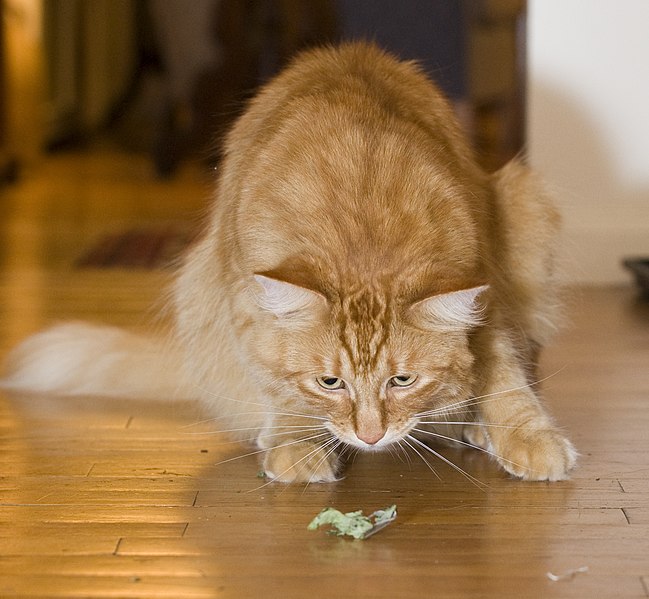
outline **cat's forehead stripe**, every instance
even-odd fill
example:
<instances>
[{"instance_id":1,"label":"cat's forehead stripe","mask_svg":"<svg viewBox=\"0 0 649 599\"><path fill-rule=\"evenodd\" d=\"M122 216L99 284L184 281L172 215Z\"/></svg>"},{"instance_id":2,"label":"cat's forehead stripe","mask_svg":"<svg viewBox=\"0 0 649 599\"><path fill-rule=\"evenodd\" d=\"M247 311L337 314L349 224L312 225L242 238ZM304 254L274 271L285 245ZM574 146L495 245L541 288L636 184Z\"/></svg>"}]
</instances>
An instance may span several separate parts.
<instances>
[{"instance_id":1,"label":"cat's forehead stripe","mask_svg":"<svg viewBox=\"0 0 649 599\"><path fill-rule=\"evenodd\" d=\"M339 318L340 343L348 355L352 365L358 373L374 369L388 338L391 317L390 302L384 297L370 290L362 290L356 293L350 294L342 299Z\"/></svg>"}]
</instances>

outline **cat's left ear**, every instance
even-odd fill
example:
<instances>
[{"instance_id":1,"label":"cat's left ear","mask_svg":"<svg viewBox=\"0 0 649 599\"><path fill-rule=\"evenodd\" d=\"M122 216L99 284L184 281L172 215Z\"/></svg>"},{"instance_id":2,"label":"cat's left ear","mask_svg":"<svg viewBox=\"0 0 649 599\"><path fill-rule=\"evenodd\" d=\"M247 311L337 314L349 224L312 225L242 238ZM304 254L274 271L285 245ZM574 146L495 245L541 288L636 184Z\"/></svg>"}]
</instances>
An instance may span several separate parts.
<instances>
[{"instance_id":1,"label":"cat's left ear","mask_svg":"<svg viewBox=\"0 0 649 599\"><path fill-rule=\"evenodd\" d=\"M416 302L411 307L411 312L419 324L424 328L443 331L449 331L464 330L475 327L483 323L485 305L479 301L479 296L488 289L488 285L480 286L447 293L437 294Z\"/></svg>"},{"instance_id":2,"label":"cat's left ear","mask_svg":"<svg viewBox=\"0 0 649 599\"><path fill-rule=\"evenodd\" d=\"M262 274L255 274L254 278L259 287L255 291L255 299L261 308L281 318L295 317L312 315L326 304L325 298L319 293L295 284Z\"/></svg>"}]
</instances>

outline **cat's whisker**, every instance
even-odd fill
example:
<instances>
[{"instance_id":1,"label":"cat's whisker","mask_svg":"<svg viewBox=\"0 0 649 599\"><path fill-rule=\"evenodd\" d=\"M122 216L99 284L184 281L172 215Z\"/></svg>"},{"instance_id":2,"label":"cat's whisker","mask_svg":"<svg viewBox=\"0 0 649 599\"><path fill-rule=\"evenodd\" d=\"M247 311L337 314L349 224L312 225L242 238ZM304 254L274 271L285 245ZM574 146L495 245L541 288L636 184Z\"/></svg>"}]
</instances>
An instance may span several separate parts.
<instances>
[{"instance_id":1,"label":"cat's whisker","mask_svg":"<svg viewBox=\"0 0 649 599\"><path fill-rule=\"evenodd\" d=\"M249 412L242 412L234 414L230 414L197 421L193 423L182 426L181 429L185 429L199 426L222 420L233 420L240 417L255 415L264 416L284 416L294 418L304 418L313 420L324 421L328 420L326 417L304 414L296 412L263 411L251 411ZM219 432L224 432L219 429Z\"/></svg>"},{"instance_id":2,"label":"cat's whisker","mask_svg":"<svg viewBox=\"0 0 649 599\"><path fill-rule=\"evenodd\" d=\"M325 436L332 435L327 431L315 435L303 437L269 448L263 448L227 459L216 463L217 466L251 456L265 453L271 450L285 447L309 441L315 441Z\"/></svg>"},{"instance_id":3,"label":"cat's whisker","mask_svg":"<svg viewBox=\"0 0 649 599\"><path fill-rule=\"evenodd\" d=\"M479 488L483 489L488 486L455 464L450 460L415 437L409 434L407 438L411 440L420 447L429 452L445 463L450 466L463 475L471 482Z\"/></svg>"},{"instance_id":4,"label":"cat's whisker","mask_svg":"<svg viewBox=\"0 0 649 599\"><path fill-rule=\"evenodd\" d=\"M440 416L446 414L450 414L461 413L460 410L466 408L472 408L477 405L499 400L503 395L523 389L524 387L504 390L480 396L471 397L452 403L448 404L419 413L418 416ZM466 409L463 413L472 413L472 410Z\"/></svg>"},{"instance_id":5,"label":"cat's whisker","mask_svg":"<svg viewBox=\"0 0 649 599\"><path fill-rule=\"evenodd\" d=\"M390 455L393 459L398 459L403 462L403 458L399 455L397 454L396 450L393 445L390 445L385 448L386 450Z\"/></svg>"},{"instance_id":6,"label":"cat's whisker","mask_svg":"<svg viewBox=\"0 0 649 599\"><path fill-rule=\"evenodd\" d=\"M413 431L431 436L468 447L485 453L492 457L511 464L520 468L525 468L525 467L510 460L506 459L499 455L489 450L466 441L443 435L432 431L428 431L424 429L416 428L412 428Z\"/></svg>"},{"instance_id":7,"label":"cat's whisker","mask_svg":"<svg viewBox=\"0 0 649 599\"><path fill-rule=\"evenodd\" d=\"M341 443L336 437L332 436L331 438L323 442L283 471L275 476L274 478L259 486L246 492L247 493L251 493L259 490L273 483L278 479L301 463L303 463L298 472L302 470L305 466L307 461L316 453L335 443ZM280 448L284 446L276 446ZM269 449L275 449L275 447ZM286 446L291 444L287 444Z\"/></svg>"},{"instance_id":8,"label":"cat's whisker","mask_svg":"<svg viewBox=\"0 0 649 599\"><path fill-rule=\"evenodd\" d=\"M221 399L236 403L258 406L265 408L265 410L257 412L255 411L248 412L251 414L257 414L280 415L300 417L322 420L327 420L323 417L299 412L282 412L268 409L270 406L266 403L239 399L217 393L203 388L195 384L195 387L210 397L217 399ZM238 415L236 414L225 417L235 417Z\"/></svg>"},{"instance_id":9,"label":"cat's whisker","mask_svg":"<svg viewBox=\"0 0 649 599\"><path fill-rule=\"evenodd\" d=\"M418 417L441 417L449 415L474 414L476 410L468 409L487 403L500 400L502 396L522 388L509 389L482 396L472 397L466 399L455 403L448 404L422 412L417 414Z\"/></svg>"},{"instance_id":10,"label":"cat's whisker","mask_svg":"<svg viewBox=\"0 0 649 599\"><path fill-rule=\"evenodd\" d=\"M462 418L466 417L470 423L475 420L476 415L474 410L461 410L457 411L453 411L448 413L426 414L414 415L420 422L424 419L429 419L436 418L435 422L440 423L463 422Z\"/></svg>"},{"instance_id":11,"label":"cat's whisker","mask_svg":"<svg viewBox=\"0 0 649 599\"><path fill-rule=\"evenodd\" d=\"M417 416L430 416L442 414L445 412L456 412L455 408L462 407L471 407L495 400L500 399L500 396L537 386L559 374L566 368L562 367L554 372L542 378L527 384L498 391L482 395L472 397L419 413Z\"/></svg>"},{"instance_id":12,"label":"cat's whisker","mask_svg":"<svg viewBox=\"0 0 649 599\"><path fill-rule=\"evenodd\" d=\"M314 429L293 430L278 432L266 434L260 434L252 440L267 439L277 437L304 432L305 433L315 432L317 430L322 430L323 432L322 434L326 433L331 434L325 427L318 427Z\"/></svg>"},{"instance_id":13,"label":"cat's whisker","mask_svg":"<svg viewBox=\"0 0 649 599\"><path fill-rule=\"evenodd\" d=\"M258 412L261 414L272 416L283 416L299 418L305 418L315 420L323 421L327 421L328 418L311 414L307 414L298 412L282 412L274 410L276 411Z\"/></svg>"},{"instance_id":14,"label":"cat's whisker","mask_svg":"<svg viewBox=\"0 0 649 599\"><path fill-rule=\"evenodd\" d=\"M405 465L407 463L410 468L412 463L409 455L403 448L399 443L393 443L386 448L392 457L394 459Z\"/></svg>"},{"instance_id":15,"label":"cat's whisker","mask_svg":"<svg viewBox=\"0 0 649 599\"><path fill-rule=\"evenodd\" d=\"M403 443L415 452L421 459L424 463L433 473L440 481L442 480L440 476L434 468L420 451L415 447L405 438L404 438L399 441L399 443ZM408 438L412 438L414 441L414 437L410 437L408 434Z\"/></svg>"},{"instance_id":16,"label":"cat's whisker","mask_svg":"<svg viewBox=\"0 0 649 599\"><path fill-rule=\"evenodd\" d=\"M352 445L342 442L341 441L342 449L338 457L342 460L344 459L347 460L347 455L355 457L361 449Z\"/></svg>"},{"instance_id":17,"label":"cat's whisker","mask_svg":"<svg viewBox=\"0 0 649 599\"><path fill-rule=\"evenodd\" d=\"M249 416L251 415L260 414L260 412L254 411L248 412L241 412L234 415L223 415L200 420L181 426L180 430L191 428L215 422L222 420L230 420L237 417Z\"/></svg>"},{"instance_id":18,"label":"cat's whisker","mask_svg":"<svg viewBox=\"0 0 649 599\"><path fill-rule=\"evenodd\" d=\"M275 426L263 427L263 430L286 429L293 429L289 431L286 431L286 434L290 432L300 432L302 431L306 432L312 430L327 429L322 425L311 425L307 426L299 425L277 425ZM212 431L208 431L190 432L185 434L198 436L203 435L211 435L223 433L224 434L249 431L255 430L259 430L260 426L255 426L251 427L247 427L227 429ZM260 434L260 436L264 437L273 435Z\"/></svg>"},{"instance_id":19,"label":"cat's whisker","mask_svg":"<svg viewBox=\"0 0 649 599\"><path fill-rule=\"evenodd\" d=\"M256 434L250 437L235 437L224 440L220 440L217 442L210 442L210 446L219 447L225 445L252 443L258 442L260 435ZM264 438L277 437L287 435L294 435L301 432L310 433L320 429L327 432L326 426L315 426L303 429L293 429L281 432L265 434L263 436ZM232 432L234 429L228 430L219 430L197 433L186 433L192 435L211 435L215 436L223 435L227 436L227 432ZM260 431L259 427L252 427L248 429L239 429L242 430L247 430Z\"/></svg>"},{"instance_id":20,"label":"cat's whisker","mask_svg":"<svg viewBox=\"0 0 649 599\"><path fill-rule=\"evenodd\" d=\"M258 425L241 428L218 428L218 420L226 420L230 421L234 420L240 416L245 419L246 417L255 414L259 414L259 412L247 412L239 414L235 416L224 416L220 418L215 418L194 423L195 424L187 424L181 427L180 430L184 430L201 427L207 424L215 424L215 428L209 431L187 432L186 434L194 435L192 434L200 435L208 433L219 433L234 432L238 430L249 430L265 428L267 427L257 424ZM323 426L322 424L297 424L293 425L290 425L296 428L315 428Z\"/></svg>"},{"instance_id":21,"label":"cat's whisker","mask_svg":"<svg viewBox=\"0 0 649 599\"><path fill-rule=\"evenodd\" d=\"M266 439L275 438L288 435L294 435L298 433L310 433L319 430L327 431L326 427L314 427L310 429L306 429L290 430L260 435L261 434L256 434L250 437L238 438L234 438L217 442L219 443L210 443L216 447L227 445L247 443L254 443L258 442L260 438ZM195 433L198 434L208 434L219 435L224 431L216 431L213 433ZM249 430L259 430L255 427Z\"/></svg>"},{"instance_id":22,"label":"cat's whisker","mask_svg":"<svg viewBox=\"0 0 649 599\"><path fill-rule=\"evenodd\" d=\"M352 464L354 464L358 455L361 453L361 448L354 446L350 446L350 451Z\"/></svg>"},{"instance_id":23,"label":"cat's whisker","mask_svg":"<svg viewBox=\"0 0 649 599\"><path fill-rule=\"evenodd\" d=\"M321 464L328 460L331 455L344 443L336 438L334 439L338 442L332 444L332 446L326 450L325 454L318 461L313 469L315 473ZM314 475L312 474L308 481L307 481L303 490L303 494L306 491L311 483L314 482Z\"/></svg>"},{"instance_id":24,"label":"cat's whisker","mask_svg":"<svg viewBox=\"0 0 649 599\"><path fill-rule=\"evenodd\" d=\"M239 399L217 393L213 391L207 389L195 383L192 385L202 393L210 397L217 399L221 399L237 403L260 406L267 409L268 405L262 402L256 402L248 400Z\"/></svg>"},{"instance_id":25,"label":"cat's whisker","mask_svg":"<svg viewBox=\"0 0 649 599\"><path fill-rule=\"evenodd\" d=\"M474 414L473 410L469 409L473 400L474 399L470 398L457 403L448 404L420 412L415 414L416 417L442 417L453 414Z\"/></svg>"},{"instance_id":26,"label":"cat's whisker","mask_svg":"<svg viewBox=\"0 0 649 599\"><path fill-rule=\"evenodd\" d=\"M409 468L413 467L412 466L412 462L411 457L407 450L402 446L400 442L396 444L398 451L397 453L399 453L404 457L408 464Z\"/></svg>"},{"instance_id":27,"label":"cat's whisker","mask_svg":"<svg viewBox=\"0 0 649 599\"><path fill-rule=\"evenodd\" d=\"M488 427L493 428L502 428L515 429L519 427L513 425L509 425L486 423L479 421L444 421L419 419L419 424L440 425L447 425L480 426Z\"/></svg>"}]
</instances>

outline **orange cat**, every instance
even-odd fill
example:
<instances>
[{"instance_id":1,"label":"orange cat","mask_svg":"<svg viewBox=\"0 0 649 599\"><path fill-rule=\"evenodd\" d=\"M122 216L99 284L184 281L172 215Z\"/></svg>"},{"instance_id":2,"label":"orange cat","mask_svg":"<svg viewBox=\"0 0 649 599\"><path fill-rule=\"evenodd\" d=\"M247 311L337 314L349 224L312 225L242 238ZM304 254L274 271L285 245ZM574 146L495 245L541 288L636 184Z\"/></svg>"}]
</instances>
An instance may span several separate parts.
<instances>
[{"instance_id":1,"label":"orange cat","mask_svg":"<svg viewBox=\"0 0 649 599\"><path fill-rule=\"evenodd\" d=\"M528 480L563 480L575 462L576 452L546 412L528 378L537 350L549 337L555 303L552 264L559 217L528 169L515 162L489 177L477 166L446 102L414 64L399 62L372 46L353 44L307 52L260 92L228 136L208 228L186 256L174 288L176 357L156 342L106 328L67 324L31 338L12 355L5 386L68 393L161 394L180 384L185 394L200 394L229 429L254 430L268 476L284 481L333 481L338 476L340 447L380 450L398 442L420 452L431 435L466 440L492 453L506 471Z\"/></svg>"}]
</instances>

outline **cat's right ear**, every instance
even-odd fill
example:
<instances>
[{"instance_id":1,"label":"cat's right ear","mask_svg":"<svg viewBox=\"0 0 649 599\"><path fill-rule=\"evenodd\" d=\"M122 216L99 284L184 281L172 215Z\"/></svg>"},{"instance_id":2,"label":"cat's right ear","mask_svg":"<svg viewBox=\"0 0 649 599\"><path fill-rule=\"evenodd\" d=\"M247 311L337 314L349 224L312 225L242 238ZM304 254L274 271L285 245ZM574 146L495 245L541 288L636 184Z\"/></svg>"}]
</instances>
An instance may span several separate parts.
<instances>
[{"instance_id":1,"label":"cat's right ear","mask_svg":"<svg viewBox=\"0 0 649 599\"><path fill-rule=\"evenodd\" d=\"M261 274L255 274L254 278L257 284L254 295L258 305L263 309L280 318L305 317L313 315L325 306L326 300L321 294L301 286Z\"/></svg>"}]
</instances>

